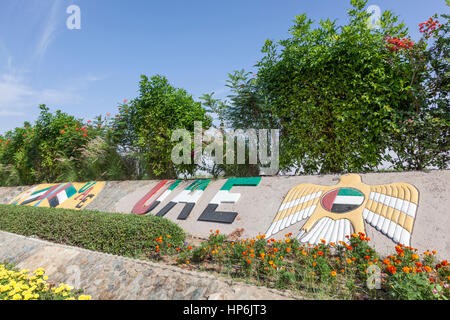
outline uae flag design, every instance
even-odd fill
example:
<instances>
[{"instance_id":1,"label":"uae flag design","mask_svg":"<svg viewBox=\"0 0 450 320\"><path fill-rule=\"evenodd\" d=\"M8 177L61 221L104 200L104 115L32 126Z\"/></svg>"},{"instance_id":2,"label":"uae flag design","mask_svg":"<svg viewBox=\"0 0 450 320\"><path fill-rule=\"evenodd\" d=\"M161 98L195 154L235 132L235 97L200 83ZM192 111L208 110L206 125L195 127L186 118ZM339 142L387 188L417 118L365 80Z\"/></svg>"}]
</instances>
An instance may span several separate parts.
<instances>
[{"instance_id":1,"label":"uae flag design","mask_svg":"<svg viewBox=\"0 0 450 320\"><path fill-rule=\"evenodd\" d=\"M71 182L62 188L57 190L57 191L49 195L48 200L50 207L56 207L58 206L77 193L77 191Z\"/></svg>"},{"instance_id":2,"label":"uae flag design","mask_svg":"<svg viewBox=\"0 0 450 320\"><path fill-rule=\"evenodd\" d=\"M364 201L364 194L358 190L351 188L340 188L331 191L324 195L321 201L323 208L330 212L337 213L345 213L354 210L360 206Z\"/></svg>"}]
</instances>

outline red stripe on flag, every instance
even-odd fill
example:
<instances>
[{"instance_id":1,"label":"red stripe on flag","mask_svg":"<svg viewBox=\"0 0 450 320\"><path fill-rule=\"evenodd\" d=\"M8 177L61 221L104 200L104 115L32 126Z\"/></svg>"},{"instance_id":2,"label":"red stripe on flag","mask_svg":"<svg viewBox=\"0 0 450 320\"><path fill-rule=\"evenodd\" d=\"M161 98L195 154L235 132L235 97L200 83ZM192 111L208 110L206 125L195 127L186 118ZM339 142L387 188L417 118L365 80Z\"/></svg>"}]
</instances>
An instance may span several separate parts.
<instances>
[{"instance_id":1,"label":"red stripe on flag","mask_svg":"<svg viewBox=\"0 0 450 320\"><path fill-rule=\"evenodd\" d=\"M132 210L132 213L136 214L141 215L145 214L146 211L157 199L153 201L150 205L146 206L145 205L146 202L158 191L166 184L168 180L165 180L161 181L154 187L140 200L136 203Z\"/></svg>"},{"instance_id":2,"label":"red stripe on flag","mask_svg":"<svg viewBox=\"0 0 450 320\"><path fill-rule=\"evenodd\" d=\"M323 197L321 202L323 207L328 211L331 211L333 204L336 198L339 191L339 188L328 193Z\"/></svg>"}]
</instances>

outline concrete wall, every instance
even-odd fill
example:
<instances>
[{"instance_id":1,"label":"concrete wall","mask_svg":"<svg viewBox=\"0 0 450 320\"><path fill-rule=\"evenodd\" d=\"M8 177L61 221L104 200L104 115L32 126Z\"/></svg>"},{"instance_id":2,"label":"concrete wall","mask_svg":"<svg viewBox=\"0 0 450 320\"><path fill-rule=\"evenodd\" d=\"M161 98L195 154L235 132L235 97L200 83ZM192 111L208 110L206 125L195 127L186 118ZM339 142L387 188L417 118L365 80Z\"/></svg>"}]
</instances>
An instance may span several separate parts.
<instances>
[{"instance_id":1,"label":"concrete wall","mask_svg":"<svg viewBox=\"0 0 450 320\"><path fill-rule=\"evenodd\" d=\"M450 200L450 171L435 171L427 172L373 173L345 176L332 175L316 176L266 177L248 180L213 180L207 185L201 183L193 186L194 181L180 181L173 190L168 189L174 181L139 181L107 182L90 191L82 188L83 184L74 184L75 188L79 192L57 207L73 207L77 205L82 209L135 214L131 211L142 213L143 207L138 205L139 200L144 207L156 200L160 203L149 214L157 214L170 203L179 200L180 202L167 211L164 217L177 223L187 232L195 236L206 237L212 229L228 234L236 232L243 238L266 234L279 215L280 207L283 203L302 203L301 196L310 196L313 190L321 194L314 199L305 202L306 210L304 219L298 219L303 213L297 214L295 224L291 218L288 226L271 236L277 239L283 238L286 233L292 233L295 237L304 226L307 230L302 239L318 228L321 219L327 220L331 230L335 224L334 232L330 232L330 241L340 239L344 225L335 222L348 220L352 231L363 231L371 238L376 249L383 254L393 253L396 240L421 250L436 250L441 258L450 258L450 220L449 216ZM356 209L341 213L324 210L323 197L337 190L352 189L362 194L361 206L353 205ZM0 203L7 204L18 200L18 196L24 196L24 187L18 188L0 188ZM370 211L384 217L385 225L379 224L379 231L369 223L368 215ZM40 200L39 206L51 206L47 198L55 197L56 189L53 194L48 194L46 198ZM207 220L230 219L230 223L201 221L206 209ZM301 204L292 208L286 216L292 215L301 209ZM18 204L33 196L29 194L19 200ZM399 240L394 234L396 230L404 236ZM377 198L376 194L383 196L384 204ZM229 213L214 213L214 207L222 212ZM37 200L26 205L37 205ZM185 219L178 219L181 212ZM327 233L323 231L317 240ZM193 209L187 214L186 208ZM34 192L41 190L39 185ZM184 190L190 186L192 190Z\"/></svg>"}]
</instances>

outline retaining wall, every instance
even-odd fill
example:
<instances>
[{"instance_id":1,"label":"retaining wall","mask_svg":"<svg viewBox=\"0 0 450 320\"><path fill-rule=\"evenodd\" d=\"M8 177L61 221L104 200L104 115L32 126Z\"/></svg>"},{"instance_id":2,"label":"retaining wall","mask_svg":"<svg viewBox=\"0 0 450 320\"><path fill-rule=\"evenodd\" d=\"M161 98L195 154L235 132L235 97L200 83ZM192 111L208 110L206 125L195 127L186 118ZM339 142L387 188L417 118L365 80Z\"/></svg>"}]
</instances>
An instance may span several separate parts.
<instances>
[{"instance_id":1,"label":"retaining wall","mask_svg":"<svg viewBox=\"0 0 450 320\"><path fill-rule=\"evenodd\" d=\"M126 258L48 242L16 235L0 231L0 261L6 261L14 263L17 268L33 270L44 268L50 281L57 283L64 283L72 286L77 289L82 288L85 294L91 295L93 299L105 300L258 300L301 299L287 292L282 292L262 287L253 286L200 272L190 271L175 267L144 261Z\"/></svg>"},{"instance_id":2,"label":"retaining wall","mask_svg":"<svg viewBox=\"0 0 450 320\"><path fill-rule=\"evenodd\" d=\"M219 229L222 233L238 235L242 238L254 237L261 233L280 240L288 233L298 236L301 241L313 243L324 239L328 242L346 241L345 236L353 232L364 232L370 237L375 248L383 254L393 253L396 242L423 250L437 250L439 256L445 259L450 257L450 170L438 170L428 172L376 173L353 175L294 176L251 178L236 178L213 180L206 179L186 181L173 180L73 183L11 188L0 188L0 203L17 205L46 206L114 212L161 215L177 223L190 234L201 237L207 237L210 231Z\"/></svg>"}]
</instances>

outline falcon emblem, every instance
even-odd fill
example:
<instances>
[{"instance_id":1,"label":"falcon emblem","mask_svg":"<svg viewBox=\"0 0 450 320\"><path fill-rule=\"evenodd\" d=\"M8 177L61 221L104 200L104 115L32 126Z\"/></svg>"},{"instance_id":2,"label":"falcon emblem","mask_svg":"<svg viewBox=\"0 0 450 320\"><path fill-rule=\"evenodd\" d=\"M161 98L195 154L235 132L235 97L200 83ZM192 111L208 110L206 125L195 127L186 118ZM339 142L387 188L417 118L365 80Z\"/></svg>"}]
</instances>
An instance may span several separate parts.
<instances>
[{"instance_id":1,"label":"falcon emblem","mask_svg":"<svg viewBox=\"0 0 450 320\"><path fill-rule=\"evenodd\" d=\"M349 174L341 177L339 184L332 186L325 186L310 184L301 184L294 187L289 191L282 203L272 223L266 233L267 238L272 236L286 228L308 218L296 238L301 242L313 244L319 243L322 239L329 243L348 242L347 235L360 232L366 233L364 221L372 226L395 242L406 246L410 246L411 235L415 219L418 204L419 192L413 185L405 183L395 183L383 185L367 185L361 182L361 177L356 174Z\"/></svg>"}]
</instances>

